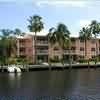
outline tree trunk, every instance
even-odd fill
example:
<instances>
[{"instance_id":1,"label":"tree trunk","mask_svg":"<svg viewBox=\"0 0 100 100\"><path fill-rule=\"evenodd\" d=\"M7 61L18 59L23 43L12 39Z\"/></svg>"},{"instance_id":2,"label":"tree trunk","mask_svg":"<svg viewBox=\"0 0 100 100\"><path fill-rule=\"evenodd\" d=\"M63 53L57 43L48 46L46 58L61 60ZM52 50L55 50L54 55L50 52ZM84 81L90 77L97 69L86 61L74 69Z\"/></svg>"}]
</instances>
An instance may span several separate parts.
<instances>
[{"instance_id":1,"label":"tree trunk","mask_svg":"<svg viewBox=\"0 0 100 100\"><path fill-rule=\"evenodd\" d=\"M71 54L71 41L69 39L69 51L68 49L69 53L69 69L73 68L72 67L72 63Z\"/></svg>"},{"instance_id":2,"label":"tree trunk","mask_svg":"<svg viewBox=\"0 0 100 100\"><path fill-rule=\"evenodd\" d=\"M87 59L87 40L85 38L85 53L86 63L88 63L88 70L90 68L89 63L89 59Z\"/></svg>"},{"instance_id":3,"label":"tree trunk","mask_svg":"<svg viewBox=\"0 0 100 100\"><path fill-rule=\"evenodd\" d=\"M96 67L98 54L97 42L96 40L96 52L95 63L95 69ZM95 39L96 39L96 38L95 37Z\"/></svg>"},{"instance_id":4,"label":"tree trunk","mask_svg":"<svg viewBox=\"0 0 100 100\"><path fill-rule=\"evenodd\" d=\"M48 61L50 71L51 69L51 64L49 54L49 48L50 46L49 41L49 37L47 37L48 39Z\"/></svg>"},{"instance_id":5,"label":"tree trunk","mask_svg":"<svg viewBox=\"0 0 100 100\"><path fill-rule=\"evenodd\" d=\"M85 40L85 56L87 60L87 40Z\"/></svg>"},{"instance_id":6,"label":"tree trunk","mask_svg":"<svg viewBox=\"0 0 100 100\"><path fill-rule=\"evenodd\" d=\"M19 57L19 39L17 39L17 57Z\"/></svg>"},{"instance_id":7,"label":"tree trunk","mask_svg":"<svg viewBox=\"0 0 100 100\"><path fill-rule=\"evenodd\" d=\"M4 58L3 56L4 61L3 59L5 65L7 61L7 52L6 48L4 48L3 52Z\"/></svg>"},{"instance_id":8,"label":"tree trunk","mask_svg":"<svg viewBox=\"0 0 100 100\"><path fill-rule=\"evenodd\" d=\"M62 68L63 70L64 68L64 43L63 43L60 48L61 48L61 53L62 51L61 56L62 56L61 59L61 64L63 65Z\"/></svg>"},{"instance_id":9,"label":"tree trunk","mask_svg":"<svg viewBox=\"0 0 100 100\"><path fill-rule=\"evenodd\" d=\"M61 62L62 60L63 69L64 71L64 48L61 50L63 50L62 53L62 59Z\"/></svg>"},{"instance_id":10,"label":"tree trunk","mask_svg":"<svg viewBox=\"0 0 100 100\"><path fill-rule=\"evenodd\" d=\"M36 31L33 39L33 43L34 43L34 49L33 50L35 50L33 51L34 52L34 57L33 58L34 58L34 63L36 64L37 62L36 40L38 40L36 39ZM35 52L34 51L35 51Z\"/></svg>"},{"instance_id":11,"label":"tree trunk","mask_svg":"<svg viewBox=\"0 0 100 100\"><path fill-rule=\"evenodd\" d=\"M97 40L96 42L96 58L98 55L98 51L97 44Z\"/></svg>"}]
</instances>

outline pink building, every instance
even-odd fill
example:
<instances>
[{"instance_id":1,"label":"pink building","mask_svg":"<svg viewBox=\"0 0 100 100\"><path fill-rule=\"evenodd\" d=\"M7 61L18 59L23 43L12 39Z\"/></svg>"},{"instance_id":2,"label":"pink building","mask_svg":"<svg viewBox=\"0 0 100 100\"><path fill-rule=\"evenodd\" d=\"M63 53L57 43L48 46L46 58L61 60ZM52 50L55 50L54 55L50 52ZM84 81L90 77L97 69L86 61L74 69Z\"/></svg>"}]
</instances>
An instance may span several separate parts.
<instances>
[{"instance_id":1,"label":"pink building","mask_svg":"<svg viewBox=\"0 0 100 100\"><path fill-rule=\"evenodd\" d=\"M100 39L91 39L87 41L86 49L85 48L85 44L83 40L81 40L78 38L76 38L72 37L71 40L71 47L70 54L74 62L75 61L76 61L80 59L81 58L94 58L92 57L96 56L100 54ZM63 58L66 60L70 59L69 58L69 53L68 49L63 49L63 51L61 47L60 49L60 47L57 43L51 46L49 42L48 44L48 38L45 36L37 36L36 49L37 55L37 59L38 61L41 60L45 62L48 62L48 58L57 58L61 59L63 54ZM34 45L34 40L32 44L32 35L28 35L22 38L19 38L19 55L22 56L27 57L30 61L34 62L34 50L35 52ZM86 57L85 55L85 50L86 50L87 53ZM97 48L96 45L96 41L97 43Z\"/></svg>"},{"instance_id":2,"label":"pink building","mask_svg":"<svg viewBox=\"0 0 100 100\"><path fill-rule=\"evenodd\" d=\"M28 36L18 38L19 40L19 47L16 48L19 50L17 50L19 53L20 58L21 57L25 57L29 60L31 61L29 62L33 62L33 51L32 40L32 36L30 35L26 35ZM17 44L17 46L18 46L18 45ZM18 55L18 54L17 53L17 55Z\"/></svg>"}]
</instances>

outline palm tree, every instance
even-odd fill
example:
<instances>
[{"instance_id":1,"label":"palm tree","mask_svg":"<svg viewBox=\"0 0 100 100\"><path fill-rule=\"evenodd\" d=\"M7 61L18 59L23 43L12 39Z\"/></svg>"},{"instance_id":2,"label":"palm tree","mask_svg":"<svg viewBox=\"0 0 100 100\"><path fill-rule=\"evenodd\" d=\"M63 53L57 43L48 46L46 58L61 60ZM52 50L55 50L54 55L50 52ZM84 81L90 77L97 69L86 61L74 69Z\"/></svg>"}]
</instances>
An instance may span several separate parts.
<instances>
[{"instance_id":1,"label":"palm tree","mask_svg":"<svg viewBox=\"0 0 100 100\"><path fill-rule=\"evenodd\" d=\"M13 51L12 44L13 43L15 42L12 42L12 39L10 35L11 35L13 31L8 29L1 29L0 32L1 32L1 36L0 37L1 37L0 41L0 45L1 49L0 50L2 54L0 58L4 60L2 61L7 64L7 62L8 58L12 55Z\"/></svg>"},{"instance_id":2,"label":"palm tree","mask_svg":"<svg viewBox=\"0 0 100 100\"><path fill-rule=\"evenodd\" d=\"M24 36L24 32L23 34L20 29L16 28L13 32L14 37L15 36L17 44L17 57L19 57L19 38L18 40L17 36Z\"/></svg>"},{"instance_id":3,"label":"palm tree","mask_svg":"<svg viewBox=\"0 0 100 100\"><path fill-rule=\"evenodd\" d=\"M95 20L93 20L90 25L90 31L93 36L94 36L94 37L96 41L97 36L100 35L100 23ZM97 41L96 42L96 57L98 54ZM97 60L96 59L96 61L97 61Z\"/></svg>"},{"instance_id":4,"label":"palm tree","mask_svg":"<svg viewBox=\"0 0 100 100\"><path fill-rule=\"evenodd\" d=\"M85 43L85 58L87 58L87 40L89 40L92 36L91 32L90 34L90 29L87 27L83 27L81 31L80 29L79 36L79 37L82 41L83 39Z\"/></svg>"},{"instance_id":5,"label":"palm tree","mask_svg":"<svg viewBox=\"0 0 100 100\"><path fill-rule=\"evenodd\" d=\"M35 50L35 54L33 51L34 57L34 63L37 63L37 57L36 46L36 42L37 38L36 40L37 32L40 32L44 27L42 20L42 17L41 17L37 15L33 15L35 16L30 16L30 18L28 20L29 23L28 28L30 31L30 32L34 32L35 34L33 38L33 42Z\"/></svg>"},{"instance_id":6,"label":"palm tree","mask_svg":"<svg viewBox=\"0 0 100 100\"><path fill-rule=\"evenodd\" d=\"M58 43L61 48L63 49L67 40L69 40L70 36L70 33L66 25L62 23L61 24L60 22L56 28L52 27L53 28L49 29L48 37L49 41L51 44L52 45L56 43ZM63 55L62 53L62 57L63 59Z\"/></svg>"},{"instance_id":7,"label":"palm tree","mask_svg":"<svg viewBox=\"0 0 100 100\"><path fill-rule=\"evenodd\" d=\"M10 64L12 63L10 61L12 58L13 62L16 56L16 41L11 35L7 40L8 45L7 52L9 56L8 55L7 63Z\"/></svg>"}]
</instances>

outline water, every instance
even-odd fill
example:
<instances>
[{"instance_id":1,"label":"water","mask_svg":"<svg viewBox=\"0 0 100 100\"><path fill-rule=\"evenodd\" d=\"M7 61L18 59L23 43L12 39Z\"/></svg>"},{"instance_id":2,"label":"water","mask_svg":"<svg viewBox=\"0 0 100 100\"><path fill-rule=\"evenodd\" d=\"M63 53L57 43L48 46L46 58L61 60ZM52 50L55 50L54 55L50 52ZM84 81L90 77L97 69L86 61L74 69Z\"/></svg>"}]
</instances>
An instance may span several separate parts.
<instances>
[{"instance_id":1,"label":"water","mask_svg":"<svg viewBox=\"0 0 100 100\"><path fill-rule=\"evenodd\" d=\"M100 100L100 71L99 67L98 69L90 69L88 72L88 69L74 69L70 71L69 70L59 71L43 71L25 72L16 74L12 73L0 73L0 97L3 98L7 98L5 99L0 99L1 100L12 100L11 97L14 98L16 98L19 100L32 100L28 98L47 96L43 98L45 98L51 96L52 96L52 99L55 95L55 97L70 98L72 98L68 100L74 100L76 99L74 98L79 98L75 100L99 100ZM89 98L87 99L79 99L81 98ZM40 99L35 99L38 100L42 100ZM41 99L44 100L48 100L46 99ZM22 98L20 99L18 99L18 98ZM27 98L29 99L24 99ZM54 100L56 100L55 98ZM61 100L60 98L59 100Z\"/></svg>"}]
</instances>

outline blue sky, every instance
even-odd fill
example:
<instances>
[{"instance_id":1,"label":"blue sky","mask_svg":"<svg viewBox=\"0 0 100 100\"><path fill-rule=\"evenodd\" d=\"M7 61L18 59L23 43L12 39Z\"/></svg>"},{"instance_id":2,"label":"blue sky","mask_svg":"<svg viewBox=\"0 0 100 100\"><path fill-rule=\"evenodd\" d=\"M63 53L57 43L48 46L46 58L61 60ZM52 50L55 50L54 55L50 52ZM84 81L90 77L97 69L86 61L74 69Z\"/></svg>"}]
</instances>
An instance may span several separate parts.
<instances>
[{"instance_id":1,"label":"blue sky","mask_svg":"<svg viewBox=\"0 0 100 100\"><path fill-rule=\"evenodd\" d=\"M100 21L100 1L92 0L83 0L85 1L79 0L19 0L21 1L15 0L0 0L0 29L5 28L10 29L19 28L24 32L28 32L27 25L28 25L28 21L27 20L29 17L30 16L37 14L41 16L43 18L44 26L45 27L42 33L42 35L44 31L44 34L48 32L49 28L53 27L52 26L56 27L59 22L61 22L67 25L68 28L72 34L72 36L78 36L78 33L80 29L84 26L88 25L89 24L91 20L95 20Z\"/></svg>"}]
</instances>

